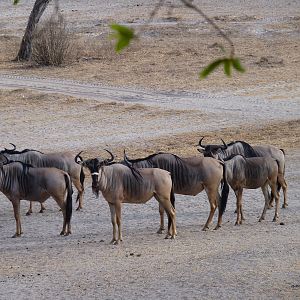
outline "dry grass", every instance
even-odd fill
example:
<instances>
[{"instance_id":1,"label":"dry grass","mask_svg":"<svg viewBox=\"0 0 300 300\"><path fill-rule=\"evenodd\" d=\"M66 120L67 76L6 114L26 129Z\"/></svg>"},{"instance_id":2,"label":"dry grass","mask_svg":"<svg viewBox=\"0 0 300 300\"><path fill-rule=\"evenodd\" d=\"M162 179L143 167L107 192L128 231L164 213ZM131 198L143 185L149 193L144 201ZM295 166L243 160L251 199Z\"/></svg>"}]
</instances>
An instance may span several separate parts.
<instances>
[{"instance_id":1,"label":"dry grass","mask_svg":"<svg viewBox=\"0 0 300 300\"><path fill-rule=\"evenodd\" d=\"M55 15L46 20L38 26L37 30L34 33L32 44L32 50L31 59L35 64L43 66L59 66L71 60L71 37L69 32L67 31L66 24L63 17L60 15Z\"/></svg>"}]
</instances>

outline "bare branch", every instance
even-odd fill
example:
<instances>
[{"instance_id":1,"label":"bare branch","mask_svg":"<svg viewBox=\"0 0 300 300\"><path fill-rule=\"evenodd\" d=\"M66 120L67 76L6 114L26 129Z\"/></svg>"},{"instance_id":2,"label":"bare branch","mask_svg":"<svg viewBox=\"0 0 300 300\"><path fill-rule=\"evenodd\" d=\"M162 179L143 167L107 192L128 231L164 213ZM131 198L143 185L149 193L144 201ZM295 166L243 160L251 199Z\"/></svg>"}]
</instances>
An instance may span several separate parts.
<instances>
[{"instance_id":1,"label":"bare branch","mask_svg":"<svg viewBox=\"0 0 300 300\"><path fill-rule=\"evenodd\" d=\"M234 57L234 51L235 53L234 45L232 41L220 28L214 21L210 18L200 9L189 0L180 0L185 6L192 9L201 15L206 21L212 25L225 40L229 43L230 47L230 56L231 58Z\"/></svg>"}]
</instances>

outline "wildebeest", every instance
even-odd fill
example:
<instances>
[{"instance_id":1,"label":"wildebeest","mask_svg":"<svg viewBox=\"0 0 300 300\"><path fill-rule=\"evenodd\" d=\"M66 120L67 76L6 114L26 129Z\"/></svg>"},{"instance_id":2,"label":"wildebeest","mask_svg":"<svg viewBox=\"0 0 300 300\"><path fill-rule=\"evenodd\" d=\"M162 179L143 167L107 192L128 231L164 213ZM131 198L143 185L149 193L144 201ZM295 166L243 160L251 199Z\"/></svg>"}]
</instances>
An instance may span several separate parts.
<instances>
[{"instance_id":1,"label":"wildebeest","mask_svg":"<svg viewBox=\"0 0 300 300\"><path fill-rule=\"evenodd\" d=\"M199 146L198 151L204 154L204 156L213 157L218 159L223 160L234 154L240 154L246 157L271 157L277 161L279 170L278 176L281 178L280 183L278 186L278 192L282 186L284 197L284 202L282 206L284 208L288 207L287 198L287 186L286 182L284 178L285 168L285 155L284 150L271 145L258 145L252 146L247 143L243 141L237 141L226 144L222 139L222 144L216 145L209 144L205 145L202 142L204 138L203 136L199 142ZM270 202L271 206L274 198L272 192Z\"/></svg>"},{"instance_id":2,"label":"wildebeest","mask_svg":"<svg viewBox=\"0 0 300 300\"><path fill-rule=\"evenodd\" d=\"M265 203L263 211L259 221L264 220L269 201L267 187L270 186L271 190L275 197L275 214L273 220L274 221L278 220L279 193L277 190L277 185L283 178L278 176L278 162L274 159L270 157L259 157L247 158L241 155L236 155L234 154L225 159L226 171L225 171L226 179L228 183L234 191L237 199L237 216L236 225L241 224L243 219L242 204L242 197L243 189L254 189L261 188L265 199Z\"/></svg>"},{"instance_id":3,"label":"wildebeest","mask_svg":"<svg viewBox=\"0 0 300 300\"><path fill-rule=\"evenodd\" d=\"M108 151L111 155L111 159L106 159L97 158L84 160L76 158L76 162L90 170L92 178L92 187L93 191L97 196L101 190L103 196L109 205L111 214L111 220L113 227L113 237L111 243L116 244L122 240L121 208L123 203L134 203L136 204L145 203L154 196L159 203L166 211L170 220L170 230L166 237L175 238L176 232L175 210L171 203L171 198L174 197L171 177L169 172L157 168L141 169L137 169L130 166L118 163L111 164L114 159L112 153ZM117 225L118 227L118 237L117 234Z\"/></svg>"},{"instance_id":4,"label":"wildebeest","mask_svg":"<svg viewBox=\"0 0 300 300\"><path fill-rule=\"evenodd\" d=\"M20 217L20 200L25 200L43 202L51 196L58 204L62 211L64 220L61 235L67 235L71 233L71 224L70 224L72 213L72 188L69 175L64 171L54 168L35 168L30 165L19 162L10 161L7 159L5 163L0 163L0 191L12 202L16 224L16 234L12 237L19 237L22 233Z\"/></svg>"},{"instance_id":5,"label":"wildebeest","mask_svg":"<svg viewBox=\"0 0 300 300\"><path fill-rule=\"evenodd\" d=\"M27 149L20 151L16 151L16 147L13 143L14 149L5 149L0 152L0 162L4 154L8 159L21 161L27 164L29 164L35 167L44 168L54 167L67 172L70 176L72 182L75 186L78 191L77 198L79 202L77 209L78 210L82 208L83 197L84 187L84 173L82 167L75 163L74 159L75 155L71 153L67 152L61 152L51 153L45 154L37 150ZM27 213L29 215L32 211L32 202ZM43 206L41 206L41 211L43 210Z\"/></svg>"},{"instance_id":6,"label":"wildebeest","mask_svg":"<svg viewBox=\"0 0 300 300\"><path fill-rule=\"evenodd\" d=\"M224 170L224 164L221 162L211 158L205 157L194 157L182 158L176 155L168 153L156 153L144 158L129 160L135 168L159 168L169 171L171 174L175 194L190 195L195 196L205 189L210 205L210 212L206 223L203 228L203 230L208 229L214 214L217 207L219 208L218 222L215 228L216 229L220 227L222 222L222 215L224 211L224 203L229 191L229 186L225 183L222 190L222 196L219 195L218 189L223 178ZM163 230L164 226L163 209L160 207L161 222L159 232Z\"/></svg>"}]
</instances>

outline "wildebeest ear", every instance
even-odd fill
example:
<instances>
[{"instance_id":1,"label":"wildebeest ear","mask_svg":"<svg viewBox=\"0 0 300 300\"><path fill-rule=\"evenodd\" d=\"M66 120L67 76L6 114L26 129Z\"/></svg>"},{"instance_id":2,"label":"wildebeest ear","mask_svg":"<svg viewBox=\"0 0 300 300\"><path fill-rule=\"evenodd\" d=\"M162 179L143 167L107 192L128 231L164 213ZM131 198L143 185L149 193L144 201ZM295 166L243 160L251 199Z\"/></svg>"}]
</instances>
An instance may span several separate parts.
<instances>
[{"instance_id":1,"label":"wildebeest ear","mask_svg":"<svg viewBox=\"0 0 300 300\"><path fill-rule=\"evenodd\" d=\"M104 160L99 157L100 158L95 158L95 162L97 167L101 167L102 165L106 165L106 160Z\"/></svg>"},{"instance_id":2,"label":"wildebeest ear","mask_svg":"<svg viewBox=\"0 0 300 300\"><path fill-rule=\"evenodd\" d=\"M204 153L204 149L201 148L197 148L198 152L200 152L202 155Z\"/></svg>"}]
</instances>

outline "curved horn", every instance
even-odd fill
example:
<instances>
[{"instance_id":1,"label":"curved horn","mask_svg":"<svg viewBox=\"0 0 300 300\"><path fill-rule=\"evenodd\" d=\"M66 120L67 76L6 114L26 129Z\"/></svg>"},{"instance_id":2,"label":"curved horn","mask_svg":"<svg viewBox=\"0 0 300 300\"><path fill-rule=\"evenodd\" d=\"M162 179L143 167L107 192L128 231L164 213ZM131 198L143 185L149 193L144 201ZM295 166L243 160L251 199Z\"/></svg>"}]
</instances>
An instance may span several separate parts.
<instances>
[{"instance_id":1,"label":"curved horn","mask_svg":"<svg viewBox=\"0 0 300 300\"><path fill-rule=\"evenodd\" d=\"M221 137L222 144L223 142L223 147L221 148L226 149L227 149L228 146L227 145Z\"/></svg>"},{"instance_id":2,"label":"curved horn","mask_svg":"<svg viewBox=\"0 0 300 300\"><path fill-rule=\"evenodd\" d=\"M199 146L203 149L205 149L206 145L203 145L202 142L204 138L203 136L199 141Z\"/></svg>"},{"instance_id":3,"label":"curved horn","mask_svg":"<svg viewBox=\"0 0 300 300\"><path fill-rule=\"evenodd\" d=\"M111 155L111 158L106 160L107 163L113 162L114 160L114 156L109 150L105 149L103 149Z\"/></svg>"},{"instance_id":4,"label":"curved horn","mask_svg":"<svg viewBox=\"0 0 300 300\"><path fill-rule=\"evenodd\" d=\"M124 150L124 160L127 166L131 166L132 164L129 160L126 154L125 148Z\"/></svg>"},{"instance_id":5,"label":"curved horn","mask_svg":"<svg viewBox=\"0 0 300 300\"><path fill-rule=\"evenodd\" d=\"M83 160L81 156L79 155L84 151L79 152L77 155L76 155L74 160L75 160L76 163L81 164L82 164Z\"/></svg>"},{"instance_id":6,"label":"curved horn","mask_svg":"<svg viewBox=\"0 0 300 300\"><path fill-rule=\"evenodd\" d=\"M5 148L4 147L5 151L15 151L16 149L16 145L12 143L8 143L13 146L13 149L9 149Z\"/></svg>"}]
</instances>

